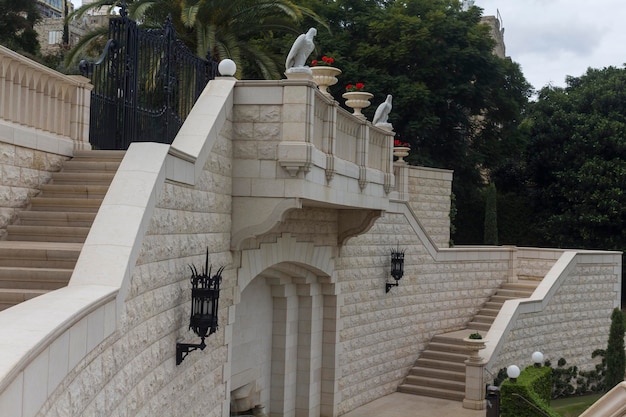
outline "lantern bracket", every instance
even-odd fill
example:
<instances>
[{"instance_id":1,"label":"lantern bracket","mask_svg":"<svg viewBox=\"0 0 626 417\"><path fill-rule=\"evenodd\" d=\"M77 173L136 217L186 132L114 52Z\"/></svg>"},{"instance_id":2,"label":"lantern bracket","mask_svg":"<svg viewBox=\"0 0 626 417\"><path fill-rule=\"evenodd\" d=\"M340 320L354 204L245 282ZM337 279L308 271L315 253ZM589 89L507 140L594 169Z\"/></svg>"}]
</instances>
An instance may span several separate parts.
<instances>
[{"instance_id":1,"label":"lantern bracket","mask_svg":"<svg viewBox=\"0 0 626 417\"><path fill-rule=\"evenodd\" d=\"M201 343L197 344L181 343L176 343L176 365L180 365L187 355L192 352L196 350L204 350L206 347L205 339L204 336L201 340Z\"/></svg>"}]
</instances>

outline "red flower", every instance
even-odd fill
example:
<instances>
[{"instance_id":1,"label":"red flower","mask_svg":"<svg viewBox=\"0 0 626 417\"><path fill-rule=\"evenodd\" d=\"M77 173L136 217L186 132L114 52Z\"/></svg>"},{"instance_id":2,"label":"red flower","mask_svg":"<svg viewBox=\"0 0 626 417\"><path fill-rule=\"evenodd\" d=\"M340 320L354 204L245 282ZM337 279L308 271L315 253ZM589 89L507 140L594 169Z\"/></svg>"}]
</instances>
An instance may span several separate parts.
<instances>
[{"instance_id":1,"label":"red flower","mask_svg":"<svg viewBox=\"0 0 626 417\"><path fill-rule=\"evenodd\" d=\"M400 141L399 139L394 139L394 147L410 147L410 145L408 143Z\"/></svg>"},{"instance_id":2,"label":"red flower","mask_svg":"<svg viewBox=\"0 0 626 417\"><path fill-rule=\"evenodd\" d=\"M334 58L330 57L324 55L321 59L322 60L312 60L311 63L312 66L330 66L335 62Z\"/></svg>"},{"instance_id":3,"label":"red flower","mask_svg":"<svg viewBox=\"0 0 626 417\"><path fill-rule=\"evenodd\" d=\"M349 84L346 86L346 90L347 92L362 91L364 88L364 83L358 82L354 84Z\"/></svg>"}]
</instances>

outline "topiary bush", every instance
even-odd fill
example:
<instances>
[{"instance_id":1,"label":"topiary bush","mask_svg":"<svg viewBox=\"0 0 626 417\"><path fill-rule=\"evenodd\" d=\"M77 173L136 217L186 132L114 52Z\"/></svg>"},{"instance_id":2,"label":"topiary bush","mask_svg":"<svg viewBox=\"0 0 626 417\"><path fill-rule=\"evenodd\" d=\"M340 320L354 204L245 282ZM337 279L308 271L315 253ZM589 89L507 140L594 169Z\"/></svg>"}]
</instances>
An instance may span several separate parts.
<instances>
[{"instance_id":1,"label":"topiary bush","mask_svg":"<svg viewBox=\"0 0 626 417\"><path fill-rule=\"evenodd\" d=\"M512 382L508 379L502 383L500 388L501 412L500 417L537 417L537 408L550 417L559 417L561 416L550 408L549 403L551 397L552 385L552 369L548 367L539 367L529 366L522 371L516 382ZM529 401L532 405L528 404Z\"/></svg>"}]
</instances>

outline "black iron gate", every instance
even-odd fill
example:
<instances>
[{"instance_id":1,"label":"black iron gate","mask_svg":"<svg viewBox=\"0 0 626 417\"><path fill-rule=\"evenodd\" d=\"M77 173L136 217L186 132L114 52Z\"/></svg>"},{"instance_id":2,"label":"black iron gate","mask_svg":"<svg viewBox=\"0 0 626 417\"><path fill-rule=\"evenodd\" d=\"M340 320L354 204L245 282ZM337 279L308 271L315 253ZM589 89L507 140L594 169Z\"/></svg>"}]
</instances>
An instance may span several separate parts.
<instances>
[{"instance_id":1,"label":"black iron gate","mask_svg":"<svg viewBox=\"0 0 626 417\"><path fill-rule=\"evenodd\" d=\"M170 17L161 29L143 29L127 16L126 2L122 2L119 17L109 19L109 40L101 57L94 64L81 60L80 69L85 76L90 76L94 87L91 94L90 125L89 140L95 149L127 149L131 142L146 141L171 144L194 104L208 82L216 76L217 65L209 56L203 60L194 55L182 41L178 40Z\"/></svg>"}]
</instances>

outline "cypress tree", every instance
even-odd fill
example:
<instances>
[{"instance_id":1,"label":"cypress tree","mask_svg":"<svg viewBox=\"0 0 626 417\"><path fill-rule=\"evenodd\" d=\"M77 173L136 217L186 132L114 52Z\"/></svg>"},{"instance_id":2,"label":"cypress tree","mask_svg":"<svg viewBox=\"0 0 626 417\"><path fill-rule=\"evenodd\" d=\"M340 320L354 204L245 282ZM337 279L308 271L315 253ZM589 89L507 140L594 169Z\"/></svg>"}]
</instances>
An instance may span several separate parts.
<instances>
[{"instance_id":1,"label":"cypress tree","mask_svg":"<svg viewBox=\"0 0 626 417\"><path fill-rule=\"evenodd\" d=\"M484 230L484 236L483 243L489 245L498 245L497 209L497 194L495 184L491 183L485 190L485 207Z\"/></svg>"},{"instance_id":2,"label":"cypress tree","mask_svg":"<svg viewBox=\"0 0 626 417\"><path fill-rule=\"evenodd\" d=\"M611 316L611 323L607 349L606 354L607 367L606 374L606 390L608 391L624 380L626 364L626 358L624 350L624 336L625 332L624 323L624 317L621 309L615 308Z\"/></svg>"}]
</instances>

